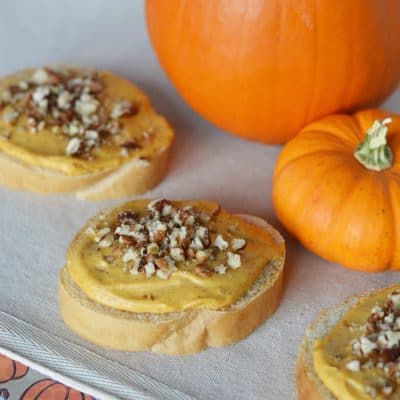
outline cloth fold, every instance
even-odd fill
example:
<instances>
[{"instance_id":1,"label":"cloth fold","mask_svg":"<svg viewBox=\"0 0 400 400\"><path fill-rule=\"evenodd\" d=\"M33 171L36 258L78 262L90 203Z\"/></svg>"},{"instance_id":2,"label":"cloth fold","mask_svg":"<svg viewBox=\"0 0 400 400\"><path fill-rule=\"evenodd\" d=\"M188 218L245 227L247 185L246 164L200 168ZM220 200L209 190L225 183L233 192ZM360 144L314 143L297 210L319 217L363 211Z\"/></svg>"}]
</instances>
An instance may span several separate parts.
<instances>
[{"instance_id":1,"label":"cloth fold","mask_svg":"<svg viewBox=\"0 0 400 400\"><path fill-rule=\"evenodd\" d=\"M85 349L54 336L50 336L48 333L10 315L0 312L0 352L16 361L20 362L51 378L64 383L97 398L107 400L130 399L147 400L163 400L171 398L179 400L194 400L194 398L159 382L145 375L98 356Z\"/></svg>"}]
</instances>

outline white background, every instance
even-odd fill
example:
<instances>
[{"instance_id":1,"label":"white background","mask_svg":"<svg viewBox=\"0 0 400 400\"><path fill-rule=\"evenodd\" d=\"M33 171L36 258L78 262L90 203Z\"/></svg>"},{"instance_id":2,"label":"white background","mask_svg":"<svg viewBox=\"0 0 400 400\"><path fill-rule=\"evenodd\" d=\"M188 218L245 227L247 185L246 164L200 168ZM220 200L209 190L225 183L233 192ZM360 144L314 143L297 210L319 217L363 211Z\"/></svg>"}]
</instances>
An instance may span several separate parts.
<instances>
[{"instance_id":1,"label":"white background","mask_svg":"<svg viewBox=\"0 0 400 400\"><path fill-rule=\"evenodd\" d=\"M277 313L250 337L238 344L222 349L211 349L197 355L185 357L167 357L148 353L130 354L102 350L81 341L65 328L58 314L56 291L58 270L63 265L65 250L74 233L88 217L100 208L119 202L85 203L68 196L42 196L0 188L0 311L5 311L47 331L146 374L157 380L199 399L294 399L294 366L297 349L306 326L323 306L342 302L346 296L365 289L383 286L398 279L397 273L371 275L349 271L324 261L304 250L284 232L288 249L284 297ZM89 65L110 70L134 81L149 94L156 109L170 120L177 134L169 175L162 184L148 195L152 197L187 198L213 198L233 212L243 212L262 216L278 227L271 204L271 179L274 163L279 147L261 145L244 141L225 134L204 121L185 105L163 74L150 47L145 27L141 0L2 0L0 4L0 75L7 74L26 67L55 62ZM400 95L398 91L386 104L386 109L400 110Z\"/></svg>"}]
</instances>

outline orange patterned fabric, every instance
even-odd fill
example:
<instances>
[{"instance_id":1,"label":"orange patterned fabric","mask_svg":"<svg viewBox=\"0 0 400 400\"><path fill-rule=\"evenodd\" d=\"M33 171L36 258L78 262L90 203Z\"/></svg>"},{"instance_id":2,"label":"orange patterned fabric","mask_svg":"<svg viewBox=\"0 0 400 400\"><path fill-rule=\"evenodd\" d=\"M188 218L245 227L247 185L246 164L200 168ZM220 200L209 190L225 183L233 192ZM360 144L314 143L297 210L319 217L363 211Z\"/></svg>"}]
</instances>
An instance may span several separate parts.
<instances>
[{"instance_id":1,"label":"orange patterned fabric","mask_svg":"<svg viewBox=\"0 0 400 400\"><path fill-rule=\"evenodd\" d=\"M94 398L53 380L44 377L35 371L31 370L22 364L0 354L0 400L61 400L95 400Z\"/></svg>"}]
</instances>

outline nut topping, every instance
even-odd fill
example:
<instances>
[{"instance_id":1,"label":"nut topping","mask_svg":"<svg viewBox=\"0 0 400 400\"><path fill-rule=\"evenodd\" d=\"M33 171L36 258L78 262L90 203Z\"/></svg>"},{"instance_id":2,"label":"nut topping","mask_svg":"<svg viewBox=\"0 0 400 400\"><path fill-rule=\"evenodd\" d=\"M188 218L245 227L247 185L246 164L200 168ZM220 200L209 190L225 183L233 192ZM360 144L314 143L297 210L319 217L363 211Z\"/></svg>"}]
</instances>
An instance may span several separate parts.
<instances>
[{"instance_id":1,"label":"nut topping","mask_svg":"<svg viewBox=\"0 0 400 400\"><path fill-rule=\"evenodd\" d=\"M68 142L66 149L66 155L75 155L80 153L82 142L81 140L75 137Z\"/></svg>"},{"instance_id":2,"label":"nut topping","mask_svg":"<svg viewBox=\"0 0 400 400\"><path fill-rule=\"evenodd\" d=\"M228 258L227 262L228 266L232 268L233 269L237 269L241 267L241 258L239 254L235 254L230 252L228 252Z\"/></svg>"},{"instance_id":3,"label":"nut topping","mask_svg":"<svg viewBox=\"0 0 400 400\"><path fill-rule=\"evenodd\" d=\"M93 157L93 150L108 142L112 142L120 147L122 154L128 156L131 150L140 148L140 144L132 139L121 144L119 137L122 131L122 125L121 118L135 115L139 110L139 105L125 99L119 99L109 106L102 79L98 73L89 71L77 71L64 68L59 70L47 68L41 68L34 71L29 79L20 81L3 89L0 93L0 110L3 121L11 125L17 125L18 123L30 133L35 134L47 128L56 135L63 137L66 141L65 154L68 156L89 159ZM19 119L22 115L26 115L26 123Z\"/></svg>"},{"instance_id":4,"label":"nut topping","mask_svg":"<svg viewBox=\"0 0 400 400\"><path fill-rule=\"evenodd\" d=\"M382 380L373 385L368 385L365 389L366 394L373 398L379 394L385 397L391 397L400 382L400 324L398 323L400 303L400 291L394 291L385 304L373 307L365 325L361 327L362 331L362 335L351 343L352 347L352 357L356 357L346 364L346 369L353 372L357 372L366 369L377 368L382 371L383 375Z\"/></svg>"},{"instance_id":5,"label":"nut topping","mask_svg":"<svg viewBox=\"0 0 400 400\"><path fill-rule=\"evenodd\" d=\"M150 263L145 264L144 268L146 275L147 278L151 277L155 273L156 269L155 268L155 264L152 262L148 262Z\"/></svg>"},{"instance_id":6,"label":"nut topping","mask_svg":"<svg viewBox=\"0 0 400 400\"><path fill-rule=\"evenodd\" d=\"M347 369L353 372L357 372L360 371L360 361L358 360L352 360L346 364L346 369Z\"/></svg>"},{"instance_id":7,"label":"nut topping","mask_svg":"<svg viewBox=\"0 0 400 400\"><path fill-rule=\"evenodd\" d=\"M197 266L196 265L195 270L196 274L200 276L201 277L205 278L211 275L212 271L206 266L202 264L201 264Z\"/></svg>"},{"instance_id":8,"label":"nut topping","mask_svg":"<svg viewBox=\"0 0 400 400\"><path fill-rule=\"evenodd\" d=\"M155 260L155 262L156 266L161 270L167 272L169 271L169 267L168 263L165 259L161 258L159 258Z\"/></svg>"},{"instance_id":9,"label":"nut topping","mask_svg":"<svg viewBox=\"0 0 400 400\"><path fill-rule=\"evenodd\" d=\"M94 241L99 248L112 248L112 253L119 256L126 271L134 275L144 274L148 278L155 276L166 281L174 271L181 269L193 272L203 278L213 275L224 275L228 269L237 269L241 267L241 255L235 252L242 250L246 244L246 240L238 238L228 240L220 233L215 235L213 225L214 217L189 206L180 208L173 205L170 201L163 199L150 201L143 213L136 213L130 210L123 210L118 213L114 225L109 225L104 216L99 222L97 228L93 229Z\"/></svg>"},{"instance_id":10,"label":"nut topping","mask_svg":"<svg viewBox=\"0 0 400 400\"><path fill-rule=\"evenodd\" d=\"M224 240L222 236L220 235L219 234L216 238L214 243L216 247L217 247L221 250L224 250L228 248L228 242Z\"/></svg>"},{"instance_id":11,"label":"nut topping","mask_svg":"<svg viewBox=\"0 0 400 400\"><path fill-rule=\"evenodd\" d=\"M102 238L98 244L99 247L101 248L105 248L110 247L113 242L113 236L111 234L107 234L103 239Z\"/></svg>"},{"instance_id":12,"label":"nut topping","mask_svg":"<svg viewBox=\"0 0 400 400\"><path fill-rule=\"evenodd\" d=\"M225 265L221 264L217 266L213 269L219 274L222 275L226 273L227 267Z\"/></svg>"},{"instance_id":13,"label":"nut topping","mask_svg":"<svg viewBox=\"0 0 400 400\"><path fill-rule=\"evenodd\" d=\"M239 251L245 248L247 243L246 242L244 239L233 239L231 245L232 249L235 251Z\"/></svg>"},{"instance_id":14,"label":"nut topping","mask_svg":"<svg viewBox=\"0 0 400 400\"><path fill-rule=\"evenodd\" d=\"M118 119L121 117L134 115L138 110L138 106L135 104L131 102L127 101L123 100L125 101L120 101L115 103L111 112L111 118L114 119Z\"/></svg>"}]
</instances>

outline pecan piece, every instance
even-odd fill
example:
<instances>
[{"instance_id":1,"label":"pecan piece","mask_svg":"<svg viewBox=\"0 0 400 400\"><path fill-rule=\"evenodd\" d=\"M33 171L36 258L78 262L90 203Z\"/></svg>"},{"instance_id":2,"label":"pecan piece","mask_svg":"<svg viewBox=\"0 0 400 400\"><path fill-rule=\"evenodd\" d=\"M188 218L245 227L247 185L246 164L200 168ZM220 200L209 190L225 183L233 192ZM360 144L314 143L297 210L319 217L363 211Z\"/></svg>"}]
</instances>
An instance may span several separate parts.
<instances>
[{"instance_id":1,"label":"pecan piece","mask_svg":"<svg viewBox=\"0 0 400 400\"><path fill-rule=\"evenodd\" d=\"M162 258L158 258L154 260L154 262L159 269L163 271L169 271L169 267L168 264L166 260Z\"/></svg>"},{"instance_id":2,"label":"pecan piece","mask_svg":"<svg viewBox=\"0 0 400 400\"><path fill-rule=\"evenodd\" d=\"M195 251L191 248L187 248L185 252L185 256L190 260L195 258L196 256L196 255Z\"/></svg>"},{"instance_id":3,"label":"pecan piece","mask_svg":"<svg viewBox=\"0 0 400 400\"><path fill-rule=\"evenodd\" d=\"M218 203L218 205L216 209L212 211L211 215L212 217L216 217L221 211L221 207Z\"/></svg>"},{"instance_id":4,"label":"pecan piece","mask_svg":"<svg viewBox=\"0 0 400 400\"><path fill-rule=\"evenodd\" d=\"M68 111L60 112L58 119L57 117L57 122L61 125L70 123L74 118L74 112L71 110L66 110Z\"/></svg>"},{"instance_id":5,"label":"pecan piece","mask_svg":"<svg viewBox=\"0 0 400 400\"><path fill-rule=\"evenodd\" d=\"M392 362L397 360L397 359L400 355L400 347L394 347L392 348L382 349L379 354L378 356L378 360L384 363Z\"/></svg>"},{"instance_id":6,"label":"pecan piece","mask_svg":"<svg viewBox=\"0 0 400 400\"><path fill-rule=\"evenodd\" d=\"M148 207L159 212L167 205L172 205L171 201L164 199L160 199L156 201L154 201L149 203Z\"/></svg>"},{"instance_id":7,"label":"pecan piece","mask_svg":"<svg viewBox=\"0 0 400 400\"><path fill-rule=\"evenodd\" d=\"M136 140L132 139L120 144L120 146L121 148L129 150L132 150L140 148L140 146L137 142Z\"/></svg>"},{"instance_id":8,"label":"pecan piece","mask_svg":"<svg viewBox=\"0 0 400 400\"><path fill-rule=\"evenodd\" d=\"M130 220L134 220L136 216L136 215L133 211L127 210L122 210L124 211L119 212L117 216L117 218L119 221Z\"/></svg>"},{"instance_id":9,"label":"pecan piece","mask_svg":"<svg viewBox=\"0 0 400 400\"><path fill-rule=\"evenodd\" d=\"M88 82L86 86L90 93L96 94L101 92L104 88L102 84L97 80L92 80Z\"/></svg>"},{"instance_id":10,"label":"pecan piece","mask_svg":"<svg viewBox=\"0 0 400 400\"><path fill-rule=\"evenodd\" d=\"M158 243L163 240L166 235L166 231L164 230L158 230L154 232L153 237L153 241L157 243Z\"/></svg>"},{"instance_id":11,"label":"pecan piece","mask_svg":"<svg viewBox=\"0 0 400 400\"><path fill-rule=\"evenodd\" d=\"M209 277L211 275L212 271L205 265L203 264L199 264L201 265L197 265L194 270L196 274L203 278Z\"/></svg>"},{"instance_id":12,"label":"pecan piece","mask_svg":"<svg viewBox=\"0 0 400 400\"><path fill-rule=\"evenodd\" d=\"M124 235L119 235L119 240L124 244L130 246L137 247L137 243L136 239L130 236Z\"/></svg>"},{"instance_id":13,"label":"pecan piece","mask_svg":"<svg viewBox=\"0 0 400 400\"><path fill-rule=\"evenodd\" d=\"M46 73L47 71L48 79L48 83L54 85L58 84L63 83L63 77L58 73L56 71L49 68L45 68Z\"/></svg>"},{"instance_id":14,"label":"pecan piece","mask_svg":"<svg viewBox=\"0 0 400 400\"><path fill-rule=\"evenodd\" d=\"M138 103L134 102L131 102L129 110L123 115L128 116L133 116L137 114L139 112L140 106Z\"/></svg>"}]
</instances>

